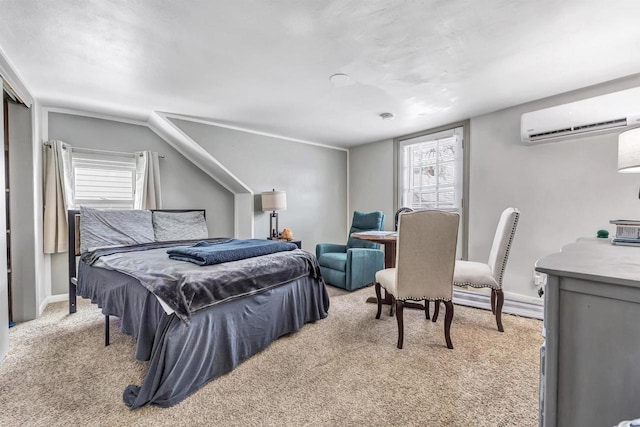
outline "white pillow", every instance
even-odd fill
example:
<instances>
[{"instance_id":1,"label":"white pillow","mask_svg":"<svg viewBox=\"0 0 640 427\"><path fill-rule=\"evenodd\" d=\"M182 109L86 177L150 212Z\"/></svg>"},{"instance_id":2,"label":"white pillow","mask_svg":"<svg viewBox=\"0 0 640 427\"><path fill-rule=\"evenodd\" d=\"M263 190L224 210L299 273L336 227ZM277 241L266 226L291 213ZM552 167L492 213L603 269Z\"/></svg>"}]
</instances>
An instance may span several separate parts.
<instances>
[{"instance_id":1,"label":"white pillow","mask_svg":"<svg viewBox=\"0 0 640 427\"><path fill-rule=\"evenodd\" d=\"M208 231L204 215L204 211L170 212L154 211L152 217L153 227L156 241L190 240L205 239L209 237Z\"/></svg>"}]
</instances>

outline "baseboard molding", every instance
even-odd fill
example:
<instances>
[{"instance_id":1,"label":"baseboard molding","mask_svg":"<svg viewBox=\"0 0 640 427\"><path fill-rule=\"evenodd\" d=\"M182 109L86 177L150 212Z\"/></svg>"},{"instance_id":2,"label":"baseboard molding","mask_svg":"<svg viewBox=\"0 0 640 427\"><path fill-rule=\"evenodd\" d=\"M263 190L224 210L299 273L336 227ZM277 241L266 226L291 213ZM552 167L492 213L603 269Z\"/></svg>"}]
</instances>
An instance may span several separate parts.
<instances>
[{"instance_id":1,"label":"baseboard molding","mask_svg":"<svg viewBox=\"0 0 640 427\"><path fill-rule=\"evenodd\" d=\"M505 294L505 299L502 312L530 318L533 318L542 320L544 315L544 310L542 300L539 301L513 295ZM454 289L454 293L453 302L462 305L490 310L491 304L490 295L466 290Z\"/></svg>"},{"instance_id":2,"label":"baseboard molding","mask_svg":"<svg viewBox=\"0 0 640 427\"><path fill-rule=\"evenodd\" d=\"M43 312L46 308L48 304L58 302L67 301L68 299L68 294L65 293L63 294L54 295L46 297L40 305L39 308L38 316L42 315Z\"/></svg>"}]
</instances>

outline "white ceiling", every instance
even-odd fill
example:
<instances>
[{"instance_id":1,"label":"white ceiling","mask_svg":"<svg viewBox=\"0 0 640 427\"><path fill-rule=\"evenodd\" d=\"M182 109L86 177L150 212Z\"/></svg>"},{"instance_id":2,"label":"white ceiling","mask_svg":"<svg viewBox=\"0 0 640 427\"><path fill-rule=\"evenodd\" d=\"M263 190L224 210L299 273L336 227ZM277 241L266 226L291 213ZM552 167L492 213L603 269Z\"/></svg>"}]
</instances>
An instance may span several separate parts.
<instances>
[{"instance_id":1,"label":"white ceiling","mask_svg":"<svg viewBox=\"0 0 640 427\"><path fill-rule=\"evenodd\" d=\"M0 46L35 98L54 104L83 105L90 109L121 108L131 111L161 111L207 118L220 123L331 145L350 146L407 134L533 100L640 72L640 0L480 0L359 0L303 1L293 0L156 1L106 0L77 1L0 0ZM350 74L352 84L334 88L328 77L336 72ZM379 113L393 112L395 120L380 120Z\"/></svg>"}]
</instances>

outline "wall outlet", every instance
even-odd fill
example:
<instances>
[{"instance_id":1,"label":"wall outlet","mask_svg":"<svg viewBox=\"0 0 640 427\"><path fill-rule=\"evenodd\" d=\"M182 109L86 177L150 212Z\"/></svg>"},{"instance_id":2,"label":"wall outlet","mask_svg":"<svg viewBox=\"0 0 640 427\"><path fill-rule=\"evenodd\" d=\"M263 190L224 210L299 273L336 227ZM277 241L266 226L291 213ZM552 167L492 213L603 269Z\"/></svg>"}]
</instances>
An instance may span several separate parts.
<instances>
[{"instance_id":1,"label":"wall outlet","mask_svg":"<svg viewBox=\"0 0 640 427\"><path fill-rule=\"evenodd\" d=\"M547 275L543 273L538 272L534 270L533 275L533 282L536 287L542 287L546 285L547 281Z\"/></svg>"},{"instance_id":2,"label":"wall outlet","mask_svg":"<svg viewBox=\"0 0 640 427\"><path fill-rule=\"evenodd\" d=\"M542 297L544 293L544 289L546 285L547 281L547 275L543 273L538 272L534 270L533 273L533 284L537 289L537 293L539 297Z\"/></svg>"}]
</instances>

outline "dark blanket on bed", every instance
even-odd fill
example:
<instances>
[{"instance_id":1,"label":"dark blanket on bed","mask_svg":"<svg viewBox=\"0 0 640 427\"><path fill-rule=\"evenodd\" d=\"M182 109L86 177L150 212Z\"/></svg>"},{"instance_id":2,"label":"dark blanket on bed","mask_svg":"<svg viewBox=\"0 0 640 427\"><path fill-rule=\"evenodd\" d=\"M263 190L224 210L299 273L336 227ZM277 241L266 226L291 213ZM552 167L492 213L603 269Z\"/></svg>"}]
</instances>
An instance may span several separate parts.
<instances>
[{"instance_id":1,"label":"dark blanket on bed","mask_svg":"<svg viewBox=\"0 0 640 427\"><path fill-rule=\"evenodd\" d=\"M171 259L190 262L201 266L217 264L245 259L280 252L295 250L297 247L294 243L281 242L259 239L230 239L217 242L213 242L201 241L192 246L181 246L168 249L167 253Z\"/></svg>"},{"instance_id":2,"label":"dark blanket on bed","mask_svg":"<svg viewBox=\"0 0 640 427\"><path fill-rule=\"evenodd\" d=\"M243 296L255 294L281 285L303 277L322 278L318 262L314 255L298 249L250 258L242 260L207 266L199 266L189 263L169 259L166 253L166 245L143 244L126 247L102 249L83 255L82 259L91 265L121 272L136 278L142 285L168 305L180 319L188 323L190 317L195 311ZM185 242L174 244L183 247Z\"/></svg>"}]
</instances>

